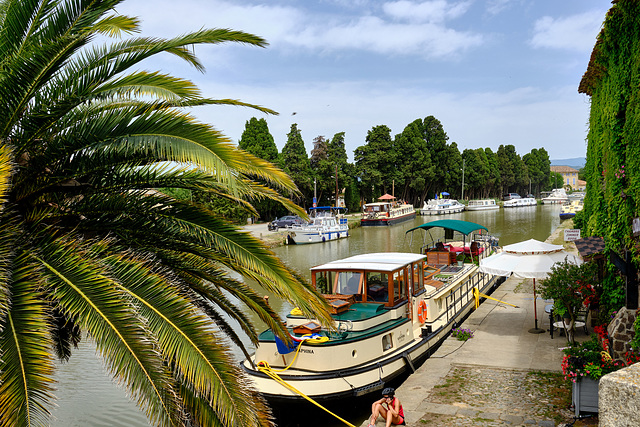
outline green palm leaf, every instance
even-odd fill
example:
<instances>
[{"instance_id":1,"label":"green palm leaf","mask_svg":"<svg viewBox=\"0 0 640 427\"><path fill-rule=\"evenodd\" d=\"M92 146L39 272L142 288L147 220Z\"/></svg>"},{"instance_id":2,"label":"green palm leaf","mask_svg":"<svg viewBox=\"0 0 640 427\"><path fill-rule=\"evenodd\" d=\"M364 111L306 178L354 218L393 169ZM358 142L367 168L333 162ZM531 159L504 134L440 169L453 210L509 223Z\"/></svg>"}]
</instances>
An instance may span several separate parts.
<instances>
[{"instance_id":1,"label":"green palm leaf","mask_svg":"<svg viewBox=\"0 0 640 427\"><path fill-rule=\"evenodd\" d=\"M12 259L12 276L10 285L12 293L10 310L3 318L0 336L0 347L2 354L0 361L0 419L3 425L48 425L49 412L47 403L52 399L53 371L53 361L49 351L49 342L46 325L47 307L43 300L39 285L33 278L38 276L36 266L28 260L29 256L26 254Z\"/></svg>"}]
</instances>

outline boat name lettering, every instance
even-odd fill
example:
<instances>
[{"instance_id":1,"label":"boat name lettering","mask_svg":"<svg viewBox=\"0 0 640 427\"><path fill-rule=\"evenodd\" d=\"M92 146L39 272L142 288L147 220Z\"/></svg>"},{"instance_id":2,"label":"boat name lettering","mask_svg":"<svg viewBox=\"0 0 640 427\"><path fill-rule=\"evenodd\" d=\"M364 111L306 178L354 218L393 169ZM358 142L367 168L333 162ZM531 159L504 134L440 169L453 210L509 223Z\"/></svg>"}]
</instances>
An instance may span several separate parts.
<instances>
[{"instance_id":1,"label":"boat name lettering","mask_svg":"<svg viewBox=\"0 0 640 427\"><path fill-rule=\"evenodd\" d=\"M405 335L399 335L398 338L399 343L400 341L404 341L406 337Z\"/></svg>"},{"instance_id":2,"label":"boat name lettering","mask_svg":"<svg viewBox=\"0 0 640 427\"><path fill-rule=\"evenodd\" d=\"M305 349L301 348L300 351L302 353L314 354L314 350L312 349Z\"/></svg>"}]
</instances>

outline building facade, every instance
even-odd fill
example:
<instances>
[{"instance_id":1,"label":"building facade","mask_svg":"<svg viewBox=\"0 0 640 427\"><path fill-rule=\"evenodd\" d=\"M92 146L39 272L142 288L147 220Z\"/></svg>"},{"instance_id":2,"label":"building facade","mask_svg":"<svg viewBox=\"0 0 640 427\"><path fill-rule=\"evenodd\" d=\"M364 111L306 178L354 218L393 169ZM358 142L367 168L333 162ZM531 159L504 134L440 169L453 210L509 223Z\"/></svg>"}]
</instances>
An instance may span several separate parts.
<instances>
[{"instance_id":1,"label":"building facade","mask_svg":"<svg viewBox=\"0 0 640 427\"><path fill-rule=\"evenodd\" d=\"M563 184L565 187L569 187L573 190L580 190L580 184L578 178L578 173L579 171L569 166L550 166L550 171L552 172L561 174L563 178Z\"/></svg>"}]
</instances>

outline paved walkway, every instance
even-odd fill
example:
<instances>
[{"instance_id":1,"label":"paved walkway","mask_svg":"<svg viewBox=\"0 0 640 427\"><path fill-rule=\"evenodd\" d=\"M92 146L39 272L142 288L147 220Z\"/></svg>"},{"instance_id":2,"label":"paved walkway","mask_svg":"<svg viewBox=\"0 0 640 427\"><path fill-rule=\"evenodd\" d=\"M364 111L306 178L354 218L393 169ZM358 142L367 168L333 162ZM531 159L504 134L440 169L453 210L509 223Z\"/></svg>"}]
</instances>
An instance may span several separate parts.
<instances>
[{"instance_id":1,"label":"paved walkway","mask_svg":"<svg viewBox=\"0 0 640 427\"><path fill-rule=\"evenodd\" d=\"M472 330L475 336L467 341L460 341L450 336L428 360L398 388L397 395L402 403L409 426L440 425L451 425L424 423L425 419L434 419L433 415L456 417L456 425L468 426L509 425L528 425L555 426L554 422L539 415L537 419L517 408L525 406L526 401L533 397L531 393L509 383L514 376L531 371L561 372L562 348L567 345L566 338L555 333L553 340L548 332L535 334L529 332L534 326L533 294L532 280L509 278L493 292L492 297L519 306L515 308L489 299L470 315L461 327ZM502 393L505 387L513 388L512 392L516 394L516 401L509 405L479 407L471 403L483 397L479 392L465 401L447 404L439 403L434 387L443 384L448 376L456 369L470 370L476 372L480 378L493 378L481 394ZM537 298L538 326L546 331L549 327L549 318L544 311L545 301ZM580 341L588 338L580 329L576 334L576 340ZM511 372L511 375L500 375L500 372ZM379 418L377 426L384 426Z\"/></svg>"}]
</instances>

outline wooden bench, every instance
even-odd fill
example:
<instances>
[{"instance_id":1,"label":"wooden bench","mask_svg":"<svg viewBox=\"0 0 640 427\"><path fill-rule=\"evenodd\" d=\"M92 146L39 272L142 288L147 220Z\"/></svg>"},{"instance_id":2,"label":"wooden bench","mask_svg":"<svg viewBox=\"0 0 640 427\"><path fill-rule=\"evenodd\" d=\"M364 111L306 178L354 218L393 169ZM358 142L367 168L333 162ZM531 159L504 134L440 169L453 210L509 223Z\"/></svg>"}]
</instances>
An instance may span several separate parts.
<instances>
[{"instance_id":1,"label":"wooden bench","mask_svg":"<svg viewBox=\"0 0 640 427\"><path fill-rule=\"evenodd\" d=\"M453 264L457 262L456 256L457 255L453 252L444 251L442 252L431 251L426 253L427 257L427 265L449 265Z\"/></svg>"}]
</instances>

